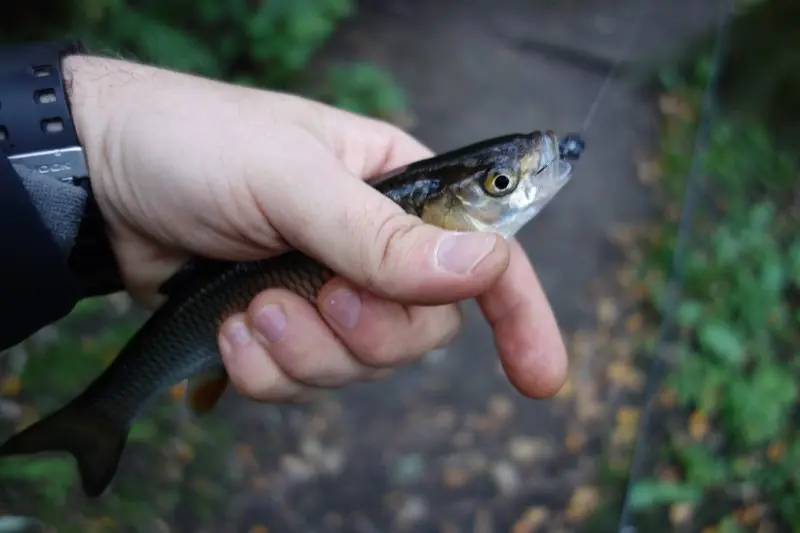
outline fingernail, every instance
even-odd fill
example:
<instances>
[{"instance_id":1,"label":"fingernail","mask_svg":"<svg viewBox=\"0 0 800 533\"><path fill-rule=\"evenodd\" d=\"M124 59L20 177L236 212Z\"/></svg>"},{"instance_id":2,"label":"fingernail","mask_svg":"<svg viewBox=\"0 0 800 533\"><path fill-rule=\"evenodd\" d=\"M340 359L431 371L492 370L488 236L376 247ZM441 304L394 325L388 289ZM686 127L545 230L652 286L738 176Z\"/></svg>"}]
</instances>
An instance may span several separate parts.
<instances>
[{"instance_id":1,"label":"fingernail","mask_svg":"<svg viewBox=\"0 0 800 533\"><path fill-rule=\"evenodd\" d=\"M227 341L233 346L243 346L249 343L252 338L249 329L243 320L235 320L228 328L226 334ZM223 349L230 349L227 347L223 347Z\"/></svg>"},{"instance_id":2,"label":"fingernail","mask_svg":"<svg viewBox=\"0 0 800 533\"><path fill-rule=\"evenodd\" d=\"M445 270L458 274L466 274L470 272L487 256L491 253L496 244L496 238L494 234L481 232L465 232L461 233L451 233L440 242L436 250L436 260L438 265Z\"/></svg>"},{"instance_id":3,"label":"fingernail","mask_svg":"<svg viewBox=\"0 0 800 533\"><path fill-rule=\"evenodd\" d=\"M323 311L327 315L342 327L348 329L353 327L357 324L360 317L361 309L362 305L359 296L354 292L348 289L342 288L332 292L323 304Z\"/></svg>"},{"instance_id":4,"label":"fingernail","mask_svg":"<svg viewBox=\"0 0 800 533\"><path fill-rule=\"evenodd\" d=\"M270 342L278 342L282 337L286 327L286 318L279 305L271 304L264 307L257 312L253 318L254 328Z\"/></svg>"}]
</instances>

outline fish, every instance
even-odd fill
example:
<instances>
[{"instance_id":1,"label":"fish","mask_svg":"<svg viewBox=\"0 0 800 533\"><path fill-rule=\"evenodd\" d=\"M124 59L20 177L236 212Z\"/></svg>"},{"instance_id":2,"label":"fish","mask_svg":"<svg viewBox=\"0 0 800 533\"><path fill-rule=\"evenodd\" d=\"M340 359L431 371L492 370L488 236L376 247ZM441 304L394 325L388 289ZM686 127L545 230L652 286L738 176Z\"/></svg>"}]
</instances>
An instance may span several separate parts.
<instances>
[{"instance_id":1,"label":"fish","mask_svg":"<svg viewBox=\"0 0 800 533\"><path fill-rule=\"evenodd\" d=\"M115 477L132 425L158 397L175 385L187 381L187 404L199 416L212 410L228 386L228 379L217 345L219 327L230 315L246 310L254 296L273 286L288 289L313 302L323 285L336 274L328 267L297 250L265 259L249 261L230 261L194 258L159 287L166 300L131 337L108 367L69 403L17 433L0 445L0 458L49 452L70 454L75 459L84 495L93 499L106 493ZM494 232L506 238L512 237L544 208L572 177L573 166L565 157L557 135L549 129L499 136L408 164L366 181L369 185L424 222L449 230Z\"/></svg>"}]
</instances>

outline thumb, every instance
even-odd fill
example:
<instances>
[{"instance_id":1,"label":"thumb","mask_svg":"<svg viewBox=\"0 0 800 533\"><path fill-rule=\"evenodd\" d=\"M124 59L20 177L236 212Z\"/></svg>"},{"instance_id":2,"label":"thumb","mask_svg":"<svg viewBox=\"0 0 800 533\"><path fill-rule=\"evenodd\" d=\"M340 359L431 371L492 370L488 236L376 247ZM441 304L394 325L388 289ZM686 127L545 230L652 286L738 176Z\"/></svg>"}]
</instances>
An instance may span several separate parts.
<instances>
[{"instance_id":1,"label":"thumb","mask_svg":"<svg viewBox=\"0 0 800 533\"><path fill-rule=\"evenodd\" d=\"M424 223L418 218L406 213L394 202L348 172L333 156L320 158L307 158L302 179L286 179L282 186L265 191L282 207L269 218L288 243L321 261L338 273L375 294L397 302L421 305L440 305L474 297L490 288L508 267L510 254L508 245L502 237L493 233L465 232L452 232Z\"/></svg>"}]
</instances>

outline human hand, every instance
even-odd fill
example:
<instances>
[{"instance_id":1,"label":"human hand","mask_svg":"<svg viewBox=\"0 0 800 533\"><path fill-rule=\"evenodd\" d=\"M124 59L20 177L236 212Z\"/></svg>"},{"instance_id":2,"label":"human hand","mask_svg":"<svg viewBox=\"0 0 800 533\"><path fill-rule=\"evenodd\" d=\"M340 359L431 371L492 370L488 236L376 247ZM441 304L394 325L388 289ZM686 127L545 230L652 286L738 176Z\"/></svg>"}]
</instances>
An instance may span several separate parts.
<instances>
[{"instance_id":1,"label":"human hand","mask_svg":"<svg viewBox=\"0 0 800 533\"><path fill-rule=\"evenodd\" d=\"M451 234L407 214L361 180L431 155L430 151L396 127L294 96L242 87L123 61L92 57L70 57L64 60L76 128L85 149L95 194L106 220L126 286L137 302L157 305L157 287L193 255L234 260L260 259L296 248L316 258L340 274L323 287L315 306L286 290L270 289L256 297L246 313L229 317L221 327L219 346L232 382L244 394L263 401L286 401L303 397L311 387L339 387L353 381L380 377L385 370L414 359L454 337L461 322L457 302L475 296L492 329L501 360L511 382L526 396L541 397L556 393L566 374L566 355L553 314L524 251L515 241L476 232L445 241Z\"/></svg>"}]
</instances>

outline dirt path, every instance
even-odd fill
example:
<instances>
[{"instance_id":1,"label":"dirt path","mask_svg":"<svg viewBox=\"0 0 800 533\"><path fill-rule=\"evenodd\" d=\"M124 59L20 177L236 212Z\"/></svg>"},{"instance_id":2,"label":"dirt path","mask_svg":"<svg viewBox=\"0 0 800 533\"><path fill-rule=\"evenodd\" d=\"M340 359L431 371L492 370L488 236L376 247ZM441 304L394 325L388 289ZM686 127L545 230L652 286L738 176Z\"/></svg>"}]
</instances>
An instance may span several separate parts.
<instances>
[{"instance_id":1,"label":"dirt path","mask_svg":"<svg viewBox=\"0 0 800 533\"><path fill-rule=\"evenodd\" d=\"M329 396L309 408L283 410L242 404L241 438L251 446L242 461L254 465L245 472L252 490L238 497L229 510L233 531L253 531L261 523L273 531L337 531L363 533L398 531L487 533L508 530L524 515L529 526L538 521L548 524L542 531L570 531L596 495L579 488L591 478L592 456L607 436L615 410L598 408L609 399L600 384L608 361L590 360L598 339L584 336L571 344L573 377L559 398L545 401L527 401L514 392L498 368L490 332L473 305L467 305L464 333L450 346L385 382L361 385ZM630 35L639 0L539 2L531 0L373 1L362 2L361 13L337 38L328 57L370 59L390 70L408 94L410 106L419 121L412 132L435 150L444 150L497 134L548 127L562 133L578 130L603 81L604 64L617 55ZM519 237L531 256L565 333L598 330L597 299L589 293L591 284L614 269L616 255L606 236L614 224L644 221L651 211L647 195L636 177L636 163L649 152L656 128L652 98L617 80L611 84L587 135L588 149L571 184ZM642 58L669 50L677 42L714 20L715 6L693 0L655 0L636 41L635 55ZM576 63L517 48L527 38L573 47L596 58Z\"/></svg>"}]
</instances>

